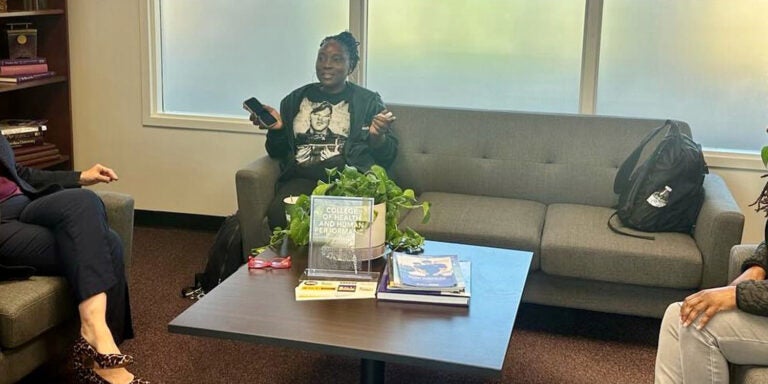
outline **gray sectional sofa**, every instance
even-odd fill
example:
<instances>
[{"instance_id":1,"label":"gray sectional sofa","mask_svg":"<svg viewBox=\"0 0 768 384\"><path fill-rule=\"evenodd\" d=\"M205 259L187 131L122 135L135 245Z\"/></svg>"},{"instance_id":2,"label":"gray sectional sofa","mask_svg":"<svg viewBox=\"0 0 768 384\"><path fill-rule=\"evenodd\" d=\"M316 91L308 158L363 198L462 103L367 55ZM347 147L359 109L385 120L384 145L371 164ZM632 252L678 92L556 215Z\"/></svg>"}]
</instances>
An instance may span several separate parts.
<instances>
[{"instance_id":1,"label":"gray sectional sofa","mask_svg":"<svg viewBox=\"0 0 768 384\"><path fill-rule=\"evenodd\" d=\"M667 305L703 288L726 284L730 248L741 241L744 218L723 180L712 173L705 178L706 197L693 234L659 233L653 241L614 234L606 224L618 199L612 188L617 169L648 132L662 124L665 117L656 120L583 115L547 114L485 111L389 105L397 118L396 128L400 143L399 154L389 173L401 186L413 188L421 199L433 202L432 219L428 224L421 224L418 211L404 217L403 225L413 227L429 239L533 251L534 256L523 298L526 302L607 312L661 318ZM269 234L265 216L279 168L275 160L263 156L236 173L236 184L245 250L265 244Z\"/></svg>"}]
</instances>

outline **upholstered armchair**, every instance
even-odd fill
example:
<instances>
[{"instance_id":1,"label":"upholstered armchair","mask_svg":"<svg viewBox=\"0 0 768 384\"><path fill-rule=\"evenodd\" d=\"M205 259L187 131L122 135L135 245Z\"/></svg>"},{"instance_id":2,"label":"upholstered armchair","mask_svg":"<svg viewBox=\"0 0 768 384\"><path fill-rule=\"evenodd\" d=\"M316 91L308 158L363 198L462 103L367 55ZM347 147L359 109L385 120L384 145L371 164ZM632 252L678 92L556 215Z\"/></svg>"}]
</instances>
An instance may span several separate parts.
<instances>
[{"instance_id":1,"label":"upholstered armchair","mask_svg":"<svg viewBox=\"0 0 768 384\"><path fill-rule=\"evenodd\" d=\"M731 365L731 382L738 384L761 384L768 383L768 366L749 366ZM743 244L732 247L730 254L729 277L729 281L735 279L741 272L740 267L744 260L753 253L757 246L756 244Z\"/></svg>"},{"instance_id":2,"label":"upholstered armchair","mask_svg":"<svg viewBox=\"0 0 768 384\"><path fill-rule=\"evenodd\" d=\"M0 282L0 384L14 383L47 361L61 354L75 339L79 330L76 307L65 279L60 277L34 276L28 280ZM130 265L132 250L134 207L133 198L127 195L111 192L97 192L105 203L110 227L118 233L122 239L126 266Z\"/></svg>"}]
</instances>

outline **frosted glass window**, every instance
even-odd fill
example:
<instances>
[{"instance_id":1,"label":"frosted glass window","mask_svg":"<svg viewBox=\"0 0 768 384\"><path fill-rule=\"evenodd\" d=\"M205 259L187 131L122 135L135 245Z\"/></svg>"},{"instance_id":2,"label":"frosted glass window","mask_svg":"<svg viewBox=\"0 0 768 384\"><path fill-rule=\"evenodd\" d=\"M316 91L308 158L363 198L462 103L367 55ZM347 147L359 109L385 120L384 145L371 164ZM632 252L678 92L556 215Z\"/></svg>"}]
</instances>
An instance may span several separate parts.
<instances>
[{"instance_id":1,"label":"frosted glass window","mask_svg":"<svg viewBox=\"0 0 768 384\"><path fill-rule=\"evenodd\" d=\"M583 27L585 1L469 0L369 0L367 86L381 94L385 102L392 103L501 110L521 110L559 112L578 112Z\"/></svg>"},{"instance_id":2,"label":"frosted glass window","mask_svg":"<svg viewBox=\"0 0 768 384\"><path fill-rule=\"evenodd\" d=\"M691 124L694 139L706 147L729 150L757 150L768 141L764 130L768 124L768 39L768 1L762 0L643 0L605 0L604 6L597 100L598 114L681 119Z\"/></svg>"},{"instance_id":3,"label":"frosted glass window","mask_svg":"<svg viewBox=\"0 0 768 384\"><path fill-rule=\"evenodd\" d=\"M281 99L295 88L316 80L314 64L320 41L328 35L334 35L349 28L349 0L324 0L320 1L290 0L273 1L261 0L163 0L161 4L162 83L163 111L169 113L238 117L243 118L242 101L252 96L277 108Z\"/></svg>"}]
</instances>

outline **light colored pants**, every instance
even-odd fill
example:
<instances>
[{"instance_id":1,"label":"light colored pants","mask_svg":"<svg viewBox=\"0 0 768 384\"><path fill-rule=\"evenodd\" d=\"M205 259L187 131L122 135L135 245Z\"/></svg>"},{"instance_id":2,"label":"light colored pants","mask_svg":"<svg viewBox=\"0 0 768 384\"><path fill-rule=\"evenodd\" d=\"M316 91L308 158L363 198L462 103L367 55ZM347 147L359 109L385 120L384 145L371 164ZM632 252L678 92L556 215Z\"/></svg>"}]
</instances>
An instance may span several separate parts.
<instances>
[{"instance_id":1,"label":"light colored pants","mask_svg":"<svg viewBox=\"0 0 768 384\"><path fill-rule=\"evenodd\" d=\"M741 365L768 365L768 317L753 315L737 309L718 313L708 323L701 331L695 328L696 322L687 327L681 327L680 316L681 303L673 303L667 308L661 325L655 370L655 384L679 383L702 384L729 383L729 362Z\"/></svg>"}]
</instances>

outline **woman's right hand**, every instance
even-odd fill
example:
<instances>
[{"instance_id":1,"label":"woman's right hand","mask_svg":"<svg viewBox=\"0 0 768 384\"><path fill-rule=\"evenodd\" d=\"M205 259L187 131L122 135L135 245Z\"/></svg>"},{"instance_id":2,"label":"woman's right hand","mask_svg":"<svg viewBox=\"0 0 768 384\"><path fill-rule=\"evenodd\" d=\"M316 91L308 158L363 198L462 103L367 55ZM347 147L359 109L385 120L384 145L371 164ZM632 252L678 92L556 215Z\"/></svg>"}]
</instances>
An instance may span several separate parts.
<instances>
[{"instance_id":1,"label":"woman's right hand","mask_svg":"<svg viewBox=\"0 0 768 384\"><path fill-rule=\"evenodd\" d=\"M275 118L277 122L271 126L266 125L265 123L254 114L251 114L249 117L250 121L256 126L260 128L263 127L270 130L279 130L283 128L283 123L280 115L278 111L269 105L263 104L264 109L265 109Z\"/></svg>"}]
</instances>

